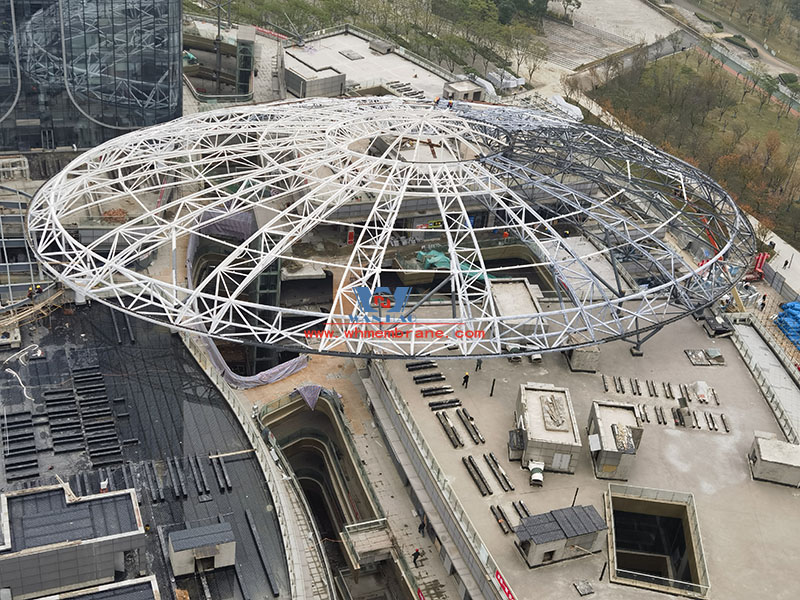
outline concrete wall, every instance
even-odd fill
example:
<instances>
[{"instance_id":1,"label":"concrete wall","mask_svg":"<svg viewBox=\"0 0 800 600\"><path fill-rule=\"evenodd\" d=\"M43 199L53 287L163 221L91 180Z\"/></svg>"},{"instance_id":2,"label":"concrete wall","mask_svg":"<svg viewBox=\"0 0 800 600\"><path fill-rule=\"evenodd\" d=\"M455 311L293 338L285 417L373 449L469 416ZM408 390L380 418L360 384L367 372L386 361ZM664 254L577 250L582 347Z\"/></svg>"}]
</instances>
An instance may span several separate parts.
<instances>
[{"instance_id":1,"label":"concrete wall","mask_svg":"<svg viewBox=\"0 0 800 600\"><path fill-rule=\"evenodd\" d=\"M535 566L557 561L562 559L566 551L566 539L555 540L555 541L538 544L532 544L529 552L528 559L529 565ZM554 554L550 560L546 561L544 559L545 554L552 551Z\"/></svg>"},{"instance_id":2,"label":"concrete wall","mask_svg":"<svg viewBox=\"0 0 800 600\"><path fill-rule=\"evenodd\" d=\"M115 569L115 553L144 548L144 533L137 533L132 535L115 536L94 541L63 543L45 551L34 549L15 553L6 557L0 556L0 581L3 587L11 588L14 599L19 600L113 581Z\"/></svg>"},{"instance_id":3,"label":"concrete wall","mask_svg":"<svg viewBox=\"0 0 800 600\"><path fill-rule=\"evenodd\" d=\"M214 561L215 568L219 568L229 566L233 566L235 563L235 557L236 543L234 542L219 545L219 552L215 557L215 563Z\"/></svg>"},{"instance_id":4,"label":"concrete wall","mask_svg":"<svg viewBox=\"0 0 800 600\"><path fill-rule=\"evenodd\" d=\"M231 542L209 547L193 548L176 552L169 543L169 555L170 561L173 571L176 576L191 574L195 572L195 560L200 559L214 557L214 569L235 565L236 542Z\"/></svg>"},{"instance_id":5,"label":"concrete wall","mask_svg":"<svg viewBox=\"0 0 800 600\"><path fill-rule=\"evenodd\" d=\"M346 76L342 74L326 77L308 80L298 73L286 67L284 70L287 91L299 98L316 97L333 97L343 95L345 90Z\"/></svg>"},{"instance_id":6,"label":"concrete wall","mask_svg":"<svg viewBox=\"0 0 800 600\"><path fill-rule=\"evenodd\" d=\"M573 371L587 372L594 373L599 369L600 349L594 345L590 347L578 348L565 352L569 367Z\"/></svg>"},{"instance_id":7,"label":"concrete wall","mask_svg":"<svg viewBox=\"0 0 800 600\"><path fill-rule=\"evenodd\" d=\"M758 439L755 439L750 454L751 466L753 477L757 479L788 485L796 487L800 487L800 465L777 462L772 460L765 460L761 454Z\"/></svg>"},{"instance_id":8,"label":"concrete wall","mask_svg":"<svg viewBox=\"0 0 800 600\"><path fill-rule=\"evenodd\" d=\"M606 531L587 534L579 537L552 541L541 544L532 544L527 559L530 566L537 566L585 555L587 551L594 553L599 551L604 547L606 538ZM555 552L550 560L544 561L546 552Z\"/></svg>"},{"instance_id":9,"label":"concrete wall","mask_svg":"<svg viewBox=\"0 0 800 600\"><path fill-rule=\"evenodd\" d=\"M306 81L305 97L330 97L343 96L345 89L346 77L344 73L333 76Z\"/></svg>"},{"instance_id":10,"label":"concrete wall","mask_svg":"<svg viewBox=\"0 0 800 600\"><path fill-rule=\"evenodd\" d=\"M173 550L171 543L169 544L169 557L171 566L175 576L180 576L190 574L194 572L195 564L195 559L193 549L177 552Z\"/></svg>"},{"instance_id":11,"label":"concrete wall","mask_svg":"<svg viewBox=\"0 0 800 600\"><path fill-rule=\"evenodd\" d=\"M525 448L523 455L523 466L526 466L528 460L532 460L544 462L546 470L555 472L574 473L580 456L581 446L565 444L560 444L544 441L526 441ZM570 456L569 462L566 468L557 468L558 465L554 465L554 458L557 453Z\"/></svg>"},{"instance_id":12,"label":"concrete wall","mask_svg":"<svg viewBox=\"0 0 800 600\"><path fill-rule=\"evenodd\" d=\"M629 477L632 468L635 462L635 455L619 453L619 452L600 450L594 460L596 476L602 479L609 479L626 481Z\"/></svg>"}]
</instances>

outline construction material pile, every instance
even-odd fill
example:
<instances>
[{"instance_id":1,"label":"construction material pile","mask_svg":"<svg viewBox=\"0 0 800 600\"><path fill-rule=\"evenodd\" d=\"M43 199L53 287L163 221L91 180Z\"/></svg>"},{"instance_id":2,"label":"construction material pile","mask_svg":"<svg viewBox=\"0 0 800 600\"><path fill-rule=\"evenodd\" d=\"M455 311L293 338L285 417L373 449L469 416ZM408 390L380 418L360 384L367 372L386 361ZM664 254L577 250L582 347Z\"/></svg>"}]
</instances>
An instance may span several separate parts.
<instances>
[{"instance_id":1,"label":"construction material pile","mask_svg":"<svg viewBox=\"0 0 800 600\"><path fill-rule=\"evenodd\" d=\"M790 302L781 305L782 312L778 314L774 321L775 325L782 331L787 338L796 348L800 349L800 302Z\"/></svg>"}]
</instances>

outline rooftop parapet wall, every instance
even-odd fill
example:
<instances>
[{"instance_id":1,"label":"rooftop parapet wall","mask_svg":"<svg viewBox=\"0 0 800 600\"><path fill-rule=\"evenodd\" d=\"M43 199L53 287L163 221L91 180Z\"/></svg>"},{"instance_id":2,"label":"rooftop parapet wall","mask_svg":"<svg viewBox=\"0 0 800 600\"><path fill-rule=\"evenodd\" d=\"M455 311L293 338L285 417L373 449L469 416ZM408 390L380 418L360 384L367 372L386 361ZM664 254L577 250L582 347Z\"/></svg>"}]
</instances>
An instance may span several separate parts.
<instances>
[{"instance_id":1,"label":"rooftop parapet wall","mask_svg":"<svg viewBox=\"0 0 800 600\"><path fill-rule=\"evenodd\" d=\"M23 599L114 581L116 554L144 547L144 529L134 490L126 490L76 498L65 484L14 491L0 495L0 528L2 535L0 550L0 582L11 590L15 600Z\"/></svg>"}]
</instances>

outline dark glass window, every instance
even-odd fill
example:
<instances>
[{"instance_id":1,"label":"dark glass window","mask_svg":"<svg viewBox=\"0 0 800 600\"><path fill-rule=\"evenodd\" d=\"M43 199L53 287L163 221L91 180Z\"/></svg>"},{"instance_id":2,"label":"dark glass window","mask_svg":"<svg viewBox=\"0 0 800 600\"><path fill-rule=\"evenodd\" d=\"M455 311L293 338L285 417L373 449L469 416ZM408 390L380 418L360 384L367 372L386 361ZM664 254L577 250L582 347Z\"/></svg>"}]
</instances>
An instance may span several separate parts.
<instances>
[{"instance_id":1,"label":"dark glass window","mask_svg":"<svg viewBox=\"0 0 800 600\"><path fill-rule=\"evenodd\" d=\"M133 129L171 120L181 115L181 3L177 0L0 0L0 150L26 150L34 148L91 147Z\"/></svg>"}]
</instances>

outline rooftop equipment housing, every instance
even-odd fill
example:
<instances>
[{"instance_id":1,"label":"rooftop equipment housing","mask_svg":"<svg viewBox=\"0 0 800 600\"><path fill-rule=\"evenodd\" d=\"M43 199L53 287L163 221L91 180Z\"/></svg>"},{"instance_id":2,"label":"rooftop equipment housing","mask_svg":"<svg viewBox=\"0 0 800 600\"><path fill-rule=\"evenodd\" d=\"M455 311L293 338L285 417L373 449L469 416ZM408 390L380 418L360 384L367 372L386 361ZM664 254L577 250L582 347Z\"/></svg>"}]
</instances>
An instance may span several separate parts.
<instances>
[{"instance_id":1,"label":"rooftop equipment housing","mask_svg":"<svg viewBox=\"0 0 800 600\"><path fill-rule=\"evenodd\" d=\"M634 463L634 459L640 444L643 431L634 406L630 404L613 402L602 402L594 401L590 412L588 432L591 455L597 478L627 480Z\"/></svg>"},{"instance_id":2,"label":"rooftop equipment housing","mask_svg":"<svg viewBox=\"0 0 800 600\"><path fill-rule=\"evenodd\" d=\"M581 449L581 440L568 389L537 383L529 382L520 386L516 407L516 429L510 432L509 455L510 460L521 460L524 467L531 461L542 462L546 470L574 474Z\"/></svg>"}]
</instances>

